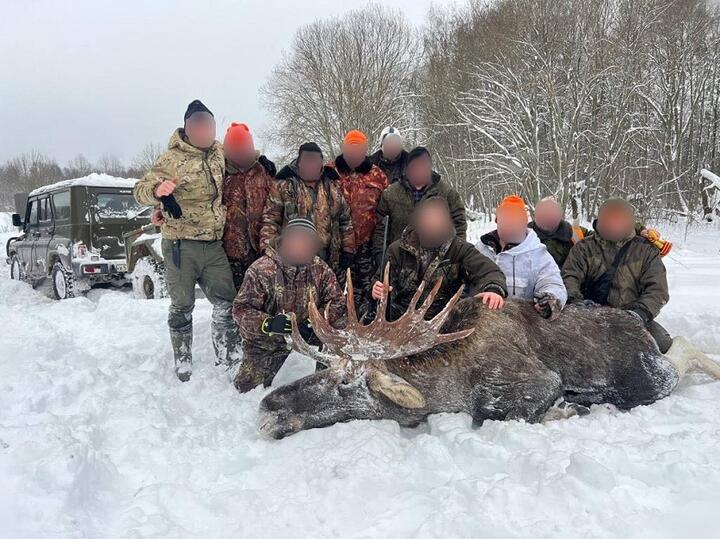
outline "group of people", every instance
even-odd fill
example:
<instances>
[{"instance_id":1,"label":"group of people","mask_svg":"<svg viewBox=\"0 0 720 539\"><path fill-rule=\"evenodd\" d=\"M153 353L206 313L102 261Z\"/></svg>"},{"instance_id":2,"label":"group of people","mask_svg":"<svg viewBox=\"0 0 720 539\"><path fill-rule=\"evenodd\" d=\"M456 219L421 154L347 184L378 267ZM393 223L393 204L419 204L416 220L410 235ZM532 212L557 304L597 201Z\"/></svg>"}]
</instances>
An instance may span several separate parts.
<instances>
[{"instance_id":1,"label":"group of people","mask_svg":"<svg viewBox=\"0 0 720 539\"><path fill-rule=\"evenodd\" d=\"M665 269L661 258L670 246L655 232L638 225L632 204L615 198L602 203L592 232L565 222L561 205L550 197L536 202L531 222L525 201L517 195L506 196L496 208L496 230L482 236L477 246L467 241L465 208L459 193L434 170L430 152L422 146L406 151L398 128L388 127L381 132L378 151L370 155L367 135L355 129L346 133L339 156L327 162L316 142L302 143L294 160L280 170L256 149L248 125L233 122L227 129L222 144L216 140L215 116L199 99L188 105L182 126L171 135L168 149L133 189L137 202L154 207L153 222L160 226L170 304L168 321L177 377L189 381L192 371L193 313L196 283L213 305L211 335L218 364L240 364L234 382L239 392L270 384L290 352L291 315L295 316L300 334L310 344L319 345L308 318L308 302L312 300L334 326L345 323L344 284L349 273L354 283L356 311L367 320L374 315L375 304L386 292L389 299L387 318L402 316L421 282L443 280L427 316L439 311L459 287L491 309L501 309L509 296L533 301L539 317L551 323L568 303L599 304L625 310L642 320L664 353L672 339L654 319L669 298ZM381 277L387 263L390 269L387 292Z\"/></svg>"}]
</instances>

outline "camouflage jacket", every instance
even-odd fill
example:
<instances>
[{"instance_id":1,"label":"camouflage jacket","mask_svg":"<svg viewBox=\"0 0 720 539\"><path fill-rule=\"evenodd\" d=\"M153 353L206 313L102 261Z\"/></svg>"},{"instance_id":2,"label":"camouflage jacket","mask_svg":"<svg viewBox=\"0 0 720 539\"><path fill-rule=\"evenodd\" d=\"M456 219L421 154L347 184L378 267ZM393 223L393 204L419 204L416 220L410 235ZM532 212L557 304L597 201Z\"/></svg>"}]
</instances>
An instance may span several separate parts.
<instances>
[{"instance_id":1,"label":"camouflage jacket","mask_svg":"<svg viewBox=\"0 0 720 539\"><path fill-rule=\"evenodd\" d=\"M273 246L268 246L264 255L252 264L247 271L242 285L234 301L233 308L233 316L244 339L250 340L263 339L283 340L283 336L268 336L260 332L261 324L265 318L283 313L295 313L299 321L308 318L308 302L314 296L321 314L329 304L328 316L332 325L342 324L345 319L345 299L332 270L317 256L309 266L286 266Z\"/></svg>"},{"instance_id":2,"label":"camouflage jacket","mask_svg":"<svg viewBox=\"0 0 720 539\"><path fill-rule=\"evenodd\" d=\"M567 221L563 220L554 232L547 232L541 229L532 220L527 226L535 231L542 244L544 244L558 266L562 267L569 253L575 242L573 238L573 226ZM583 232L583 236L588 234L587 229L580 227Z\"/></svg>"},{"instance_id":3,"label":"camouflage jacket","mask_svg":"<svg viewBox=\"0 0 720 539\"><path fill-rule=\"evenodd\" d=\"M382 149L378 150L370 156L370 161L384 172L390 183L394 183L400 179L404 175L405 171L408 153L406 150L402 150L399 156L391 162L383 157Z\"/></svg>"},{"instance_id":4,"label":"camouflage jacket","mask_svg":"<svg viewBox=\"0 0 720 539\"><path fill-rule=\"evenodd\" d=\"M410 217L416 204L413 189L405 177L392 184L383 192L376 211L377 226L373 235L373 256L378 260L382 254L384 246L385 218L389 217L387 240L388 246L401 237L404 229L410 222ZM427 187L420 200L435 197L445 198L448 203L457 235L465 239L467 228L464 205L457 191L440 177L438 173L433 173L432 183Z\"/></svg>"},{"instance_id":5,"label":"camouflage jacket","mask_svg":"<svg viewBox=\"0 0 720 539\"><path fill-rule=\"evenodd\" d=\"M223 191L223 202L226 207L227 215L223 240L225 250L229 260L242 262L248 264L254 261L260 254L260 231L262 224L262 216L266 200L272 185L275 169L275 165L264 156L258 155L258 158L253 165L243 171L231 162L226 160L226 174Z\"/></svg>"},{"instance_id":6,"label":"camouflage jacket","mask_svg":"<svg viewBox=\"0 0 720 539\"><path fill-rule=\"evenodd\" d=\"M176 179L177 185L173 193L182 211L182 217L174 219L163 209L164 222L161 226L163 239L221 240L223 233L226 214L222 199L225 163L221 145L216 142L208 151L194 147L185 140L183 128L178 128L171 137L168 146L168 150L161 155L150 170L134 187L134 195L138 203L151 206L159 205L160 201L155 196L155 189L165 180Z\"/></svg>"},{"instance_id":7,"label":"camouflage jacket","mask_svg":"<svg viewBox=\"0 0 720 539\"><path fill-rule=\"evenodd\" d=\"M343 193L349 207L355 236L356 246L363 245L371 241L376 223L376 209L382 193L388 186L387 178L380 168L374 165L367 158L359 167L351 170L341 155L327 165L334 168L339 175Z\"/></svg>"},{"instance_id":8,"label":"camouflage jacket","mask_svg":"<svg viewBox=\"0 0 720 539\"><path fill-rule=\"evenodd\" d=\"M280 170L276 176L267 199L263 215L263 223L260 235L260 250L265 249L269 242L280 235L283 226L291 219L300 217L312 220L316 227L323 247L328 250L328 262L333 268L338 266L341 251L355 253L355 238L349 209L343 194L337 173L331 167L325 167L321 179L313 185L303 181L298 177L295 165L291 164Z\"/></svg>"},{"instance_id":9,"label":"camouflage jacket","mask_svg":"<svg viewBox=\"0 0 720 539\"><path fill-rule=\"evenodd\" d=\"M632 243L617 271L608 298L608 306L625 309L641 309L651 318L656 317L669 298L666 270L657 248L645 239L635 235L631 238L620 242L612 242L602 239L598 234L594 234L573 246L562 269L562 276L568 292L568 300L579 300L584 299L587 287L600 276L604 274L611 265L619 249L628 241Z\"/></svg>"},{"instance_id":10,"label":"camouflage jacket","mask_svg":"<svg viewBox=\"0 0 720 539\"><path fill-rule=\"evenodd\" d=\"M399 317L407 308L413 295L422 281L426 280L426 291L421 298L421 302L437 279L443 277L442 285L428 314L433 315L439 312L461 285L465 285L464 295L473 295L480 292L494 292L506 297L507 292L505 275L495 263L481 253L471 244L462 238L455 235L437 250L423 249L418 243L414 232L409 227L403 233L401 238L389 246L387 256L390 265L391 303L390 315L392 319ZM378 269L374 280L382 280L382 270Z\"/></svg>"}]
</instances>

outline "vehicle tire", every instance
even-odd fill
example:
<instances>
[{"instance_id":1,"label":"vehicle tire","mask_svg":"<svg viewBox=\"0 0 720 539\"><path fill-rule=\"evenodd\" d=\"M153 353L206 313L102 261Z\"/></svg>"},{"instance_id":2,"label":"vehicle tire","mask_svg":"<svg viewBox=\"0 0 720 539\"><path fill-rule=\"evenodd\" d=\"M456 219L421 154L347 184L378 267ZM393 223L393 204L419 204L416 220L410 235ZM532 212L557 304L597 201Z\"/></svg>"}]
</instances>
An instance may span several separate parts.
<instances>
[{"instance_id":1,"label":"vehicle tire","mask_svg":"<svg viewBox=\"0 0 720 539\"><path fill-rule=\"evenodd\" d=\"M23 268L17 255L13 254L11 257L10 268L10 278L13 280L26 281L26 277L25 272Z\"/></svg>"},{"instance_id":2,"label":"vehicle tire","mask_svg":"<svg viewBox=\"0 0 720 539\"><path fill-rule=\"evenodd\" d=\"M56 262L53 266L51 275L52 279L52 294L54 299L59 300L75 297L75 289L74 276L72 271L64 267L61 262Z\"/></svg>"},{"instance_id":3,"label":"vehicle tire","mask_svg":"<svg viewBox=\"0 0 720 539\"><path fill-rule=\"evenodd\" d=\"M155 259L149 255L138 259L131 275L134 296L139 299L158 299L167 297L167 293L165 279L165 270L164 263Z\"/></svg>"}]
</instances>

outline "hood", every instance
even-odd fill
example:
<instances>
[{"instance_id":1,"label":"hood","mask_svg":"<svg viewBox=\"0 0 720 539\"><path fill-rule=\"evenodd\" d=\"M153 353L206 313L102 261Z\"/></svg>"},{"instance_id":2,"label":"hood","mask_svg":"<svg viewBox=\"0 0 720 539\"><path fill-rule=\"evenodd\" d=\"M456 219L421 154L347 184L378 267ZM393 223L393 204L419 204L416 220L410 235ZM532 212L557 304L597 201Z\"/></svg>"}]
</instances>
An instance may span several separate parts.
<instances>
[{"instance_id":1,"label":"hood","mask_svg":"<svg viewBox=\"0 0 720 539\"><path fill-rule=\"evenodd\" d=\"M338 170L344 174L348 174L352 172L357 172L361 174L367 174L372 169L373 165L369 158L366 156L362 163L357 167L353 171L349 166L341 153L335 160L334 163Z\"/></svg>"},{"instance_id":2,"label":"hood","mask_svg":"<svg viewBox=\"0 0 720 539\"><path fill-rule=\"evenodd\" d=\"M300 181L304 181L298 176L297 169L296 160L293 160L292 162L285 166L275 175L275 179L280 180L292 179L294 178ZM331 166L325 165L320 179L335 180L339 180L339 176L335 170Z\"/></svg>"},{"instance_id":3,"label":"hood","mask_svg":"<svg viewBox=\"0 0 720 539\"><path fill-rule=\"evenodd\" d=\"M385 158L381 149L379 149L371 155L371 160L375 162L384 164L389 165L394 165L403 162L407 159L408 153L404 148L399 155L393 160L389 160Z\"/></svg>"},{"instance_id":4,"label":"hood","mask_svg":"<svg viewBox=\"0 0 720 539\"><path fill-rule=\"evenodd\" d=\"M532 220L528 225L537 235L541 242L552 240L557 240L566 243L571 241L573 234L573 229L571 224L568 221L562 220L556 230L549 232L543 230Z\"/></svg>"},{"instance_id":5,"label":"hood","mask_svg":"<svg viewBox=\"0 0 720 539\"><path fill-rule=\"evenodd\" d=\"M512 256L517 256L524 253L539 249L546 249L540 241L536 233L532 228L528 228L526 238L518 245L508 244L504 250L501 249L500 242L497 230L491 232L483 235L480 239L483 244L488 246L491 250L497 254L501 253L506 253Z\"/></svg>"},{"instance_id":6,"label":"hood","mask_svg":"<svg viewBox=\"0 0 720 539\"><path fill-rule=\"evenodd\" d=\"M206 150L198 148L192 145L186 140L184 128L178 128L173 133L170 138L168 145L168 149L178 149L186 153L201 155L205 154L207 152L215 150L219 144L216 140L211 147Z\"/></svg>"}]
</instances>

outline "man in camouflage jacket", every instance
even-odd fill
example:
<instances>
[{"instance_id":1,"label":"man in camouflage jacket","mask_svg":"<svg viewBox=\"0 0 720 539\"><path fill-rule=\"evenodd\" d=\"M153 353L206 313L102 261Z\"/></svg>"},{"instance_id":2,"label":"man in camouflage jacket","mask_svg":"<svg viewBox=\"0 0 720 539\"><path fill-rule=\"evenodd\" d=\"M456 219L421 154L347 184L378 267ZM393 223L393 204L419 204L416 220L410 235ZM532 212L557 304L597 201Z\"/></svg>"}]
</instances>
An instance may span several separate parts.
<instances>
[{"instance_id":1,"label":"man in camouflage jacket","mask_svg":"<svg viewBox=\"0 0 720 539\"><path fill-rule=\"evenodd\" d=\"M268 387L291 351L286 339L292 328L287 314L294 313L297 318L300 332L312 345L315 339L308 321L308 302L313 299L322 313L328 305L328 316L332 325L342 325L345 320L345 303L343 295L334 274L324 261L315 255L319 248L319 240L313 224L305 219L293 219L286 225L281 238L276 239L266 248L265 255L252 264L246 273L244 281L234 302L233 315L243 337L244 360L235 379L235 387L241 392L246 392L261 384Z\"/></svg>"},{"instance_id":2,"label":"man in camouflage jacket","mask_svg":"<svg viewBox=\"0 0 720 539\"><path fill-rule=\"evenodd\" d=\"M335 271L336 275L341 275L353 264L355 249L355 238L349 208L343 195L338 174L330 167L324 167L320 148L314 143L306 143L300 146L297 159L292 163L282 168L276 175L263 212L263 223L260 235L260 249L264 250L272 240L278 237L284 225L290 220L296 218L310 219L316 227L321 246L319 256Z\"/></svg>"},{"instance_id":3,"label":"man in camouflage jacket","mask_svg":"<svg viewBox=\"0 0 720 539\"><path fill-rule=\"evenodd\" d=\"M339 175L343 194L349 207L353 226L356 247L354 261L351 269L353 282L357 291L355 298L356 309L362 315L369 310L371 280L376 268L374 262L372 252L372 238L376 225L376 209L382 193L388 186L388 180L380 168L372 164L366 154L368 148L367 139L363 133L355 130L346 135L343 145L343 153L329 164ZM339 280L344 285L343 275Z\"/></svg>"},{"instance_id":4,"label":"man in camouflage jacket","mask_svg":"<svg viewBox=\"0 0 720 539\"><path fill-rule=\"evenodd\" d=\"M195 285L199 284L209 301L213 304L212 335L217 361L229 364L239 360L239 336L231 315L232 303L235 293L230 268L222 244L222 239L226 215L222 200L225 163L221 147L215 139L215 122L211 112L199 101L195 100L189 105L184 117L184 127L177 129L171 137L167 151L161 155L148 173L135 185L134 195L138 203L153 206L162 205L162 250L165 261L167 287L171 300L168 321L175 362L176 374L181 381L188 381L192 372L192 315L195 299Z\"/></svg>"},{"instance_id":5,"label":"man in camouflage jacket","mask_svg":"<svg viewBox=\"0 0 720 539\"><path fill-rule=\"evenodd\" d=\"M262 213L276 173L275 166L268 158L256 151L252 137L247 125L233 122L228 129L223 143L226 171L223 192L223 199L227 212L223 243L232 271L236 290L240 287L245 271L260 255L260 231L262 224Z\"/></svg>"},{"instance_id":6,"label":"man in camouflage jacket","mask_svg":"<svg viewBox=\"0 0 720 539\"><path fill-rule=\"evenodd\" d=\"M601 205L595 225L596 233L573 246L562 268L562 275L568 294L568 303L588 300L627 311L640 318L656 341L661 352L665 353L671 346L672 340L667 331L654 320L669 299L666 271L658 249L646 239L636 234L634 210L628 202L620 199L610 199ZM613 278L607 273L621 250L624 249Z\"/></svg>"}]
</instances>

